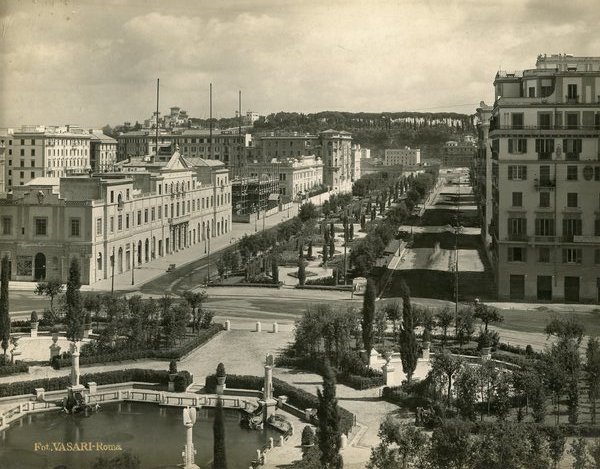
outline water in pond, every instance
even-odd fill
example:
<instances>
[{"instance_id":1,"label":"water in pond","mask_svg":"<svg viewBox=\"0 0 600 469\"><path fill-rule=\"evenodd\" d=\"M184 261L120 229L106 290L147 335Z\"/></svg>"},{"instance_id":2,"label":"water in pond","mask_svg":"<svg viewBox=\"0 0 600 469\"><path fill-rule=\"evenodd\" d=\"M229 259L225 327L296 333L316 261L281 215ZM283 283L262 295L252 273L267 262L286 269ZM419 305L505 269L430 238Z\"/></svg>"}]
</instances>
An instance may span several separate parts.
<instances>
[{"instance_id":1,"label":"water in pond","mask_svg":"<svg viewBox=\"0 0 600 469\"><path fill-rule=\"evenodd\" d=\"M104 404L98 413L93 413L88 417L81 415L74 416L54 411L28 415L12 424L9 429L0 434L0 469L58 468L67 469L91 468L99 456L112 457L119 455L120 451L65 451L52 443L96 442L111 446L118 445L140 458L142 468L173 468L182 463L182 453L186 436L186 429L183 424L181 408L165 407L141 403ZM249 430L239 427L240 413L234 410L224 410L228 469L246 469L256 456L256 449L262 448L270 437L277 439L279 434L268 426L263 430ZM194 429L194 444L196 451L196 463L203 469L212 467L214 409L203 408L199 411ZM42 450L36 451L34 445L36 443L48 443L54 451Z\"/></svg>"}]
</instances>

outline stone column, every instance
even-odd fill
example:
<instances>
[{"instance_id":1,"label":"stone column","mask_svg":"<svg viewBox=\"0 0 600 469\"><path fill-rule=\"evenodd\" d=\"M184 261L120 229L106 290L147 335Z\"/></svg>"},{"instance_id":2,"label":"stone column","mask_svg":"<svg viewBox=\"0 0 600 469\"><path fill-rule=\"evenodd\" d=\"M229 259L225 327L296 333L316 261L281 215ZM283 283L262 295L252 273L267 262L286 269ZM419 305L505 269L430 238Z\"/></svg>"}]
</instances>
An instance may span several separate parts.
<instances>
[{"instance_id":1,"label":"stone column","mask_svg":"<svg viewBox=\"0 0 600 469\"><path fill-rule=\"evenodd\" d=\"M71 344L72 361L71 376L70 374L71 380L71 386L79 386L80 375L79 362L80 353L79 351L80 345L76 342Z\"/></svg>"},{"instance_id":2,"label":"stone column","mask_svg":"<svg viewBox=\"0 0 600 469\"><path fill-rule=\"evenodd\" d=\"M193 443L193 426L196 420L196 408L187 407L183 409L183 423L187 430L186 433L186 444L182 453L183 459L183 465L184 469L199 469L199 466L195 464L195 456L196 452Z\"/></svg>"}]
</instances>

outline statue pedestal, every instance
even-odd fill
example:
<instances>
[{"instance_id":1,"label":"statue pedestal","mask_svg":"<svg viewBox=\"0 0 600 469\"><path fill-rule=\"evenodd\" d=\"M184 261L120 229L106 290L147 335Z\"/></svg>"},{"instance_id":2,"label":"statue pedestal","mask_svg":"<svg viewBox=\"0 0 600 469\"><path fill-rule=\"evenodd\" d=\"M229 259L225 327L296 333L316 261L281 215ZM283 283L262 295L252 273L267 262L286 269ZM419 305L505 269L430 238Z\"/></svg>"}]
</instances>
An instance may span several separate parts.
<instances>
[{"instance_id":1,"label":"statue pedestal","mask_svg":"<svg viewBox=\"0 0 600 469\"><path fill-rule=\"evenodd\" d=\"M262 399L258 401L259 405L263 406L263 422L267 422L268 419L274 414L277 407L277 400L273 399Z\"/></svg>"},{"instance_id":2,"label":"statue pedestal","mask_svg":"<svg viewBox=\"0 0 600 469\"><path fill-rule=\"evenodd\" d=\"M59 346L55 343L54 343L49 347L50 351L50 360L56 356L60 356L60 353L61 347Z\"/></svg>"},{"instance_id":3,"label":"statue pedestal","mask_svg":"<svg viewBox=\"0 0 600 469\"><path fill-rule=\"evenodd\" d=\"M397 378L397 374L395 373L395 369L389 364L387 364L382 367L383 376L384 378L384 382L386 386L397 386L401 384Z\"/></svg>"}]
</instances>

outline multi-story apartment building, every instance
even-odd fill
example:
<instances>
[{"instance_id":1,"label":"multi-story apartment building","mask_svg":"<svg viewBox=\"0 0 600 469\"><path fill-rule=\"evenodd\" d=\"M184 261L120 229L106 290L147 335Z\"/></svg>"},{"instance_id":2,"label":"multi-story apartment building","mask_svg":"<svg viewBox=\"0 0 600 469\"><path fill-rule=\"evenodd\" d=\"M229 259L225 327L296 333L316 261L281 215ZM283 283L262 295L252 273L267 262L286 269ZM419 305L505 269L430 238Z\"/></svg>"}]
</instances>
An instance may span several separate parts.
<instances>
[{"instance_id":1,"label":"multi-story apartment building","mask_svg":"<svg viewBox=\"0 0 600 469\"><path fill-rule=\"evenodd\" d=\"M6 190L10 192L15 186L23 185L35 178L44 176L55 177L84 173L90 170L90 134L80 127L67 125L63 127L35 126L30 127L25 126L8 136L5 171L6 185Z\"/></svg>"},{"instance_id":2,"label":"multi-story apartment building","mask_svg":"<svg viewBox=\"0 0 600 469\"><path fill-rule=\"evenodd\" d=\"M213 130L212 135L208 129L196 129L167 131L159 129L158 138L158 152L157 157L158 161L168 161L172 154L177 151L186 158L201 158L221 161L230 168L243 165L246 160L247 149L251 139L250 134ZM155 130L142 130L123 133L117 137L118 144L117 149L117 159L121 161L128 158L149 155L156 155L156 146L157 136Z\"/></svg>"},{"instance_id":3,"label":"multi-story apartment building","mask_svg":"<svg viewBox=\"0 0 600 469\"><path fill-rule=\"evenodd\" d=\"M350 133L344 131L328 130L317 135L293 133L260 135L253 138L251 147L249 151L250 159L268 163L285 158L315 155L321 158L323 165L323 183L331 189L342 192L347 192L351 190L353 177L352 137Z\"/></svg>"},{"instance_id":4,"label":"multi-story apartment building","mask_svg":"<svg viewBox=\"0 0 600 469\"><path fill-rule=\"evenodd\" d=\"M278 181L279 193L283 196L288 196L287 199L300 197L303 194L307 193L323 184L323 164L320 158L313 155L305 155L305 156L275 160L271 163L256 162L248 163L245 169L250 177L258 177L265 174L275 177Z\"/></svg>"},{"instance_id":5,"label":"multi-story apartment building","mask_svg":"<svg viewBox=\"0 0 600 469\"><path fill-rule=\"evenodd\" d=\"M6 174L6 168L5 170L6 161L5 157L6 153L6 148L8 140L8 130L0 130L0 198L6 191L6 180L5 182Z\"/></svg>"},{"instance_id":6,"label":"multi-story apartment building","mask_svg":"<svg viewBox=\"0 0 600 469\"><path fill-rule=\"evenodd\" d=\"M480 106L476 111L477 119L477 129L478 135L476 156L473 160L472 171L472 181L474 193L478 206L478 210L480 221L482 239L486 248L486 252L491 259L494 253L490 248L492 239L490 233L490 226L492 219L492 187L491 180L488 180L488 174L491 179L492 167L492 156L489 141L489 131L492 108L481 101ZM490 259L494 265L496 260Z\"/></svg>"},{"instance_id":7,"label":"multi-story apartment building","mask_svg":"<svg viewBox=\"0 0 600 469\"><path fill-rule=\"evenodd\" d=\"M231 186L226 168L219 162L188 162L176 152L167 164L148 161L132 162L120 172L66 177L39 177L21 186L15 186L12 193L0 199L0 255L9 255L11 278L15 280L28 281L57 278L66 281L71 260L74 256L80 261L82 283L90 284L130 270L134 267L183 249L197 248L206 251L212 238L225 236L231 231Z\"/></svg>"},{"instance_id":8,"label":"multi-story apartment building","mask_svg":"<svg viewBox=\"0 0 600 469\"><path fill-rule=\"evenodd\" d=\"M473 159L477 150L476 144L470 141L449 141L445 143L442 152L442 159L441 163L442 167L465 167L470 168L473 163Z\"/></svg>"},{"instance_id":9,"label":"multi-story apartment building","mask_svg":"<svg viewBox=\"0 0 600 469\"><path fill-rule=\"evenodd\" d=\"M384 153L384 165L389 166L403 165L408 166L412 166L420 164L421 160L420 155L420 149L411 149L410 147L406 147L402 149L386 149Z\"/></svg>"},{"instance_id":10,"label":"multi-story apartment building","mask_svg":"<svg viewBox=\"0 0 600 469\"><path fill-rule=\"evenodd\" d=\"M98 172L112 171L117 161L116 153L117 151L117 141L111 137L104 134L100 131L90 131L90 165L93 171Z\"/></svg>"},{"instance_id":11,"label":"multi-story apartment building","mask_svg":"<svg viewBox=\"0 0 600 469\"><path fill-rule=\"evenodd\" d=\"M501 299L579 302L600 302L600 57L575 57L568 55L538 56L535 68L513 73L498 72L494 82L496 99L491 114L488 137L491 148L491 173L487 173L487 184L491 184L492 213L489 231L496 260L498 294Z\"/></svg>"}]
</instances>

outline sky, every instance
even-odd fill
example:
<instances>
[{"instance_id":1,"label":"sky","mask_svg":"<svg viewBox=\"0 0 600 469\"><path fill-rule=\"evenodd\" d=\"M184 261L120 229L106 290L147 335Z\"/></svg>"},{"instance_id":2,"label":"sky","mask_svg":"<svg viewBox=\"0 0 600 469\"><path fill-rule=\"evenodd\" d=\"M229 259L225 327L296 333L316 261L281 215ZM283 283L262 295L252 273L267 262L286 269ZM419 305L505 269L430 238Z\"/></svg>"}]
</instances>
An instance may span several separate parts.
<instances>
[{"instance_id":1,"label":"sky","mask_svg":"<svg viewBox=\"0 0 600 469\"><path fill-rule=\"evenodd\" d=\"M149 118L156 106L156 78L160 78L160 110L165 114L170 106L179 106L195 117L209 117L209 83L213 82L213 116L222 117L233 116L238 107L238 90L242 90L242 110L265 114L278 111L315 112L323 110L361 112L408 111L473 113L481 100L493 101L493 80L497 70L533 69L538 53L570 53L576 55L600 56L600 8L596 0L245 0L53 0L0 0L0 128L36 124L56 125L69 123L95 127Z\"/></svg>"}]
</instances>

